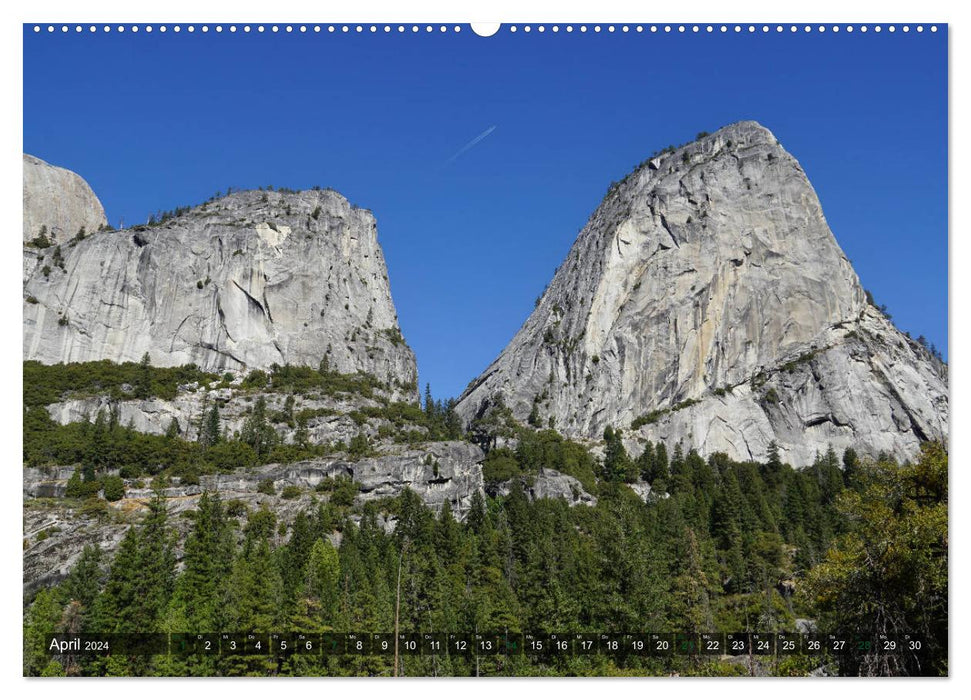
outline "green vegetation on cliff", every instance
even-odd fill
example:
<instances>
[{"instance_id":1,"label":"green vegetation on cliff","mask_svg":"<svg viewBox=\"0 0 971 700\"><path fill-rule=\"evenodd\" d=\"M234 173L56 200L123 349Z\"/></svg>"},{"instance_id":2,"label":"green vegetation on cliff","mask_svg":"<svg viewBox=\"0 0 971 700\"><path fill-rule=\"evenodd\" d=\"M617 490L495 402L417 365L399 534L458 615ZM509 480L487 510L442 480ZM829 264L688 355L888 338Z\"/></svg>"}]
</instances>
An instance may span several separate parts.
<instances>
[{"instance_id":1,"label":"green vegetation on cliff","mask_svg":"<svg viewBox=\"0 0 971 700\"><path fill-rule=\"evenodd\" d=\"M816 618L825 629L849 629L874 635L913 632L924 636L923 655L863 655L832 665L842 674L946 674L947 454L941 446L927 444L918 463L860 462L848 453L843 471L832 451L804 470L794 470L774 457L765 463L737 463L720 454L704 459L693 451L651 449L651 458L632 460L614 446L599 467L597 506L570 508L564 500L529 500L516 477L507 497L475 498L464 522L456 522L448 505L435 515L408 489L395 499L365 505L355 525L350 500L331 499L297 515L283 537L274 512L264 509L231 517L215 495L204 495L184 547L183 570L177 574L163 499L156 499L143 523L129 531L108 567L91 548L61 584L38 592L25 614L25 673L29 675L390 675L391 656L312 656L113 657L110 661L50 656L43 648L44 635L56 632L281 632L389 632L394 626L399 571L401 632L677 632L794 631L796 617ZM588 657L403 657L401 671L405 675L471 675L738 674L739 664L715 658L616 658L599 654ZM628 472L646 468L666 487L666 494L643 501L624 484ZM797 656L766 662L764 673L803 675L821 661ZM528 453L542 467L561 457L541 450ZM519 467L519 456L509 450L498 455ZM380 524L384 516L397 523L391 534Z\"/></svg>"}]
</instances>

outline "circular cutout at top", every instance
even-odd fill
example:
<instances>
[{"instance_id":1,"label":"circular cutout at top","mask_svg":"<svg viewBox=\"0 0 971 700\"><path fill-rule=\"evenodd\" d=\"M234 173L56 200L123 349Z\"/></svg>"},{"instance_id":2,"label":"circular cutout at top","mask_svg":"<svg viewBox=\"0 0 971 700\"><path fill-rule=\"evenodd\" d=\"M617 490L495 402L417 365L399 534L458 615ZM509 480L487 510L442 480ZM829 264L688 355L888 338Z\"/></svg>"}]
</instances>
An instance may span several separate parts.
<instances>
[{"instance_id":1,"label":"circular cutout at top","mask_svg":"<svg viewBox=\"0 0 971 700\"><path fill-rule=\"evenodd\" d=\"M498 32L501 26L501 23L471 23L471 30L477 35L481 37L488 37L492 36Z\"/></svg>"}]
</instances>

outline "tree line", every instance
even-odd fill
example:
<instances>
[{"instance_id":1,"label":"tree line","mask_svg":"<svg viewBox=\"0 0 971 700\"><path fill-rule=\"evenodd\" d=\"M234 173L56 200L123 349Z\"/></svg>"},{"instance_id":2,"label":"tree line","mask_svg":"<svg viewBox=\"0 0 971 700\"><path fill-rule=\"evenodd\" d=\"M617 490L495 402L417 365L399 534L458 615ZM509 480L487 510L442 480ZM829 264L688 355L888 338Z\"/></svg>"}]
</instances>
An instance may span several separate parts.
<instances>
[{"instance_id":1,"label":"tree line","mask_svg":"<svg viewBox=\"0 0 971 700\"><path fill-rule=\"evenodd\" d=\"M203 493L180 552L162 497L154 498L141 525L130 527L111 561L89 546L65 580L38 593L25 612L25 674L30 675L385 675L392 672L389 657L110 657L103 659L52 657L43 648L43 637L52 632L390 632L397 621L401 632L468 632L793 631L796 616L814 619L822 630L851 630L872 635L918 633L926 640L922 655L866 655L833 663L840 674L947 674L947 454L942 445L926 444L916 463L858 459L850 451L839 461L831 450L800 471L772 457L765 462L738 462L718 454L703 459L696 451L651 446L650 455L633 460L609 443L606 458L596 463L597 505L571 508L564 500L527 498L528 475L513 476L507 496L475 496L461 523L448 503L436 514L409 490L379 503L326 500L283 524L268 508L230 514L216 494ZM522 658L403 657L401 672L407 675L574 675L689 673L721 675L748 672L740 665L716 659L618 659L599 655L545 660ZM796 655L776 662L767 672L780 675L804 675L820 661ZM653 475L655 488L646 503L624 484L632 473ZM530 449L507 459L561 459L562 455Z\"/></svg>"}]
</instances>

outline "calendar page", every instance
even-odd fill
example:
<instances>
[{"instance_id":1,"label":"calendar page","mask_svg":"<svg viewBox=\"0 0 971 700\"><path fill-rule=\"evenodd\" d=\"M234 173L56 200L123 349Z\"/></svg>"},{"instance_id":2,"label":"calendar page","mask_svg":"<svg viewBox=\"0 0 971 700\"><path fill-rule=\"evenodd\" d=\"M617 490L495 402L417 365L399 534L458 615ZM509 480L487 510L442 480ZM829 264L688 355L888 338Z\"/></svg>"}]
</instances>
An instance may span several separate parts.
<instances>
[{"instance_id":1,"label":"calendar page","mask_svg":"<svg viewBox=\"0 0 971 700\"><path fill-rule=\"evenodd\" d=\"M932 22L660 22L644 6L639 21L402 21L327 21L326 9L308 9L304 21L24 21L22 171L23 675L30 677L463 677L948 677L948 282L948 23Z\"/></svg>"}]
</instances>

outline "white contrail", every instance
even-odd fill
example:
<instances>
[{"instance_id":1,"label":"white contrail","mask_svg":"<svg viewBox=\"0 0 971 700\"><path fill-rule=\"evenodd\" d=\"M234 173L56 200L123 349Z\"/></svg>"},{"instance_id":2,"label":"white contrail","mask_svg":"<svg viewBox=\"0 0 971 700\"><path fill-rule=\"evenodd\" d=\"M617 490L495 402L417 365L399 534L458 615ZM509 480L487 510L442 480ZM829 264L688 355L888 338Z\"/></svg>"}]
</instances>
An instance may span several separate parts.
<instances>
[{"instance_id":1,"label":"white contrail","mask_svg":"<svg viewBox=\"0 0 971 700\"><path fill-rule=\"evenodd\" d=\"M466 144L448 159L447 163L452 163L459 157L476 145L492 133L497 127L493 124L480 134Z\"/></svg>"}]
</instances>

